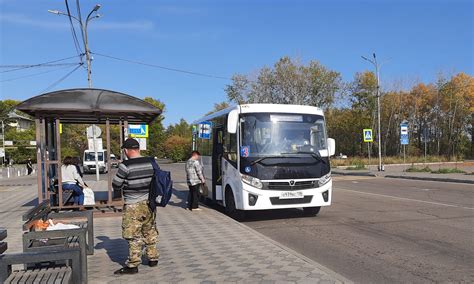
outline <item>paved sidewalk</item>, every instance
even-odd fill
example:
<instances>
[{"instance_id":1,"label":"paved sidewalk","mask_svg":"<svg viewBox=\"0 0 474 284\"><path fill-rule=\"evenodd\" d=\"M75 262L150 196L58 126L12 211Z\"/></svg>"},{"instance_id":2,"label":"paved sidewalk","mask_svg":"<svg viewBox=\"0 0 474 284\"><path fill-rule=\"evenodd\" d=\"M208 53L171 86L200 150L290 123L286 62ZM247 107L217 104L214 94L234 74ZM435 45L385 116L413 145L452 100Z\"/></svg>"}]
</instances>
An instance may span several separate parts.
<instances>
[{"instance_id":1,"label":"paved sidewalk","mask_svg":"<svg viewBox=\"0 0 474 284\"><path fill-rule=\"evenodd\" d=\"M158 245L161 255L158 267L152 268L141 264L139 274L128 276L115 276L112 272L122 266L128 253L127 243L121 238L121 217L95 218L95 254L88 257L89 283L232 283L338 283L350 281L289 249L275 242L213 209L205 208L201 211L190 212L184 209L186 193L183 186L178 183L171 204L165 208L159 208L157 222L160 233L160 241ZM0 185L0 226L8 229L9 252L21 252L21 215L35 204L34 198L36 191L35 186L4 186Z\"/></svg>"}]
</instances>

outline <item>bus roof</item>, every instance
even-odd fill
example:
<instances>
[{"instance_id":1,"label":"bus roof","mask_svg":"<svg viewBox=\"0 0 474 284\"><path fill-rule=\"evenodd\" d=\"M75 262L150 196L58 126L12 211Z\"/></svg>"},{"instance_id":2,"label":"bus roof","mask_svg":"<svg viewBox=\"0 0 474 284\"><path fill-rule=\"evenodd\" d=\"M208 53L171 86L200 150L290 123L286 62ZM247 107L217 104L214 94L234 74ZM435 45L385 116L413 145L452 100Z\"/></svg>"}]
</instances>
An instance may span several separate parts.
<instances>
[{"instance_id":1,"label":"bus roof","mask_svg":"<svg viewBox=\"0 0 474 284\"><path fill-rule=\"evenodd\" d=\"M241 105L237 105L229 107L223 110L218 111L203 117L199 119L194 121L193 124L197 124L203 121L207 121L227 114L233 110L237 110L241 113L284 113L307 114L312 114L324 116L322 109L312 106L302 105L280 104L245 104Z\"/></svg>"}]
</instances>

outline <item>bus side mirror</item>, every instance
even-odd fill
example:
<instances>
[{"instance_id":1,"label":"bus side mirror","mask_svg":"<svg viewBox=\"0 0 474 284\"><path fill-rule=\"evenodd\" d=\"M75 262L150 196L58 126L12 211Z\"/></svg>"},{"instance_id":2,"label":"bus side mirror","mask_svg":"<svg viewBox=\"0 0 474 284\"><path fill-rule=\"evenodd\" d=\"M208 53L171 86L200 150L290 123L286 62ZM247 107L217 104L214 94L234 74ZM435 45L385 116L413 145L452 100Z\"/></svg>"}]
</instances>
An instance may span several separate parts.
<instances>
[{"instance_id":1,"label":"bus side mirror","mask_svg":"<svg viewBox=\"0 0 474 284\"><path fill-rule=\"evenodd\" d=\"M335 139L332 138L328 138L327 140L329 156L334 156L335 154L335 150L336 146Z\"/></svg>"},{"instance_id":2,"label":"bus side mirror","mask_svg":"<svg viewBox=\"0 0 474 284\"><path fill-rule=\"evenodd\" d=\"M227 121L227 132L233 134L237 133L237 129L239 114L238 110L233 110L229 113Z\"/></svg>"}]
</instances>

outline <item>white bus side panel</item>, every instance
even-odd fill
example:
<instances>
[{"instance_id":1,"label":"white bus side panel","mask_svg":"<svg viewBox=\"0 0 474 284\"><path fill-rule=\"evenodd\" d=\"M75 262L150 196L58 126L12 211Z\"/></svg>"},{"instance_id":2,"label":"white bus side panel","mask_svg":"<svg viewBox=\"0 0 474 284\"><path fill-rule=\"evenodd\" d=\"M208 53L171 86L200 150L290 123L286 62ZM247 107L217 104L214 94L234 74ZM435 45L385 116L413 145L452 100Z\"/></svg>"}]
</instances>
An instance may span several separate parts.
<instances>
[{"instance_id":1,"label":"white bus side panel","mask_svg":"<svg viewBox=\"0 0 474 284\"><path fill-rule=\"evenodd\" d=\"M209 189L207 198L212 199L212 189L213 191L212 184L213 179L212 162L212 157L210 156L201 156L201 162L203 166L203 173L206 179L206 183ZM222 195L223 197L222 191L222 187L220 186L216 186L216 200L222 200Z\"/></svg>"},{"instance_id":2,"label":"white bus side panel","mask_svg":"<svg viewBox=\"0 0 474 284\"><path fill-rule=\"evenodd\" d=\"M231 164L227 160L223 159L222 160L223 169L222 167L223 174L223 185L226 186L226 185L230 186L233 192L235 203L237 209L243 209L243 200L242 183L240 174L238 170ZM222 199L225 193L226 192L222 192Z\"/></svg>"}]
</instances>

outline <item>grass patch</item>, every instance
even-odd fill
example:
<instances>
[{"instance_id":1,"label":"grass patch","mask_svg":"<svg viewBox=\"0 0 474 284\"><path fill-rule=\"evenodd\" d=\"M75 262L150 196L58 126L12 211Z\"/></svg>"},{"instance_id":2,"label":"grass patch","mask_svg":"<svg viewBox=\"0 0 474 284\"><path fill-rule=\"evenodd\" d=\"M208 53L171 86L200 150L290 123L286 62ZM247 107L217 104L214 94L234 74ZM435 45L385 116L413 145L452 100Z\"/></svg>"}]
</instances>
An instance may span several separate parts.
<instances>
[{"instance_id":1,"label":"grass patch","mask_svg":"<svg viewBox=\"0 0 474 284\"><path fill-rule=\"evenodd\" d=\"M356 156L354 157L350 157L347 159L343 159L331 158L331 166L350 166L355 165L360 163L368 166L368 157L360 157ZM404 162L403 157L399 156L391 156L389 157L383 157L383 164L387 165L392 164L401 164ZM441 156L427 156L426 162L446 162L451 161L447 157ZM410 156L406 158L405 163L421 163L425 162L424 156ZM375 154L370 161L372 165L378 165L378 159Z\"/></svg>"},{"instance_id":2,"label":"grass patch","mask_svg":"<svg viewBox=\"0 0 474 284\"><path fill-rule=\"evenodd\" d=\"M428 167L421 168L417 168L413 166L411 167L406 169L405 172L432 172L432 170Z\"/></svg>"},{"instance_id":3,"label":"grass patch","mask_svg":"<svg viewBox=\"0 0 474 284\"><path fill-rule=\"evenodd\" d=\"M363 170L368 169L364 166L366 165L360 164L355 164L357 165L352 165L347 167L346 170Z\"/></svg>"},{"instance_id":4,"label":"grass patch","mask_svg":"<svg viewBox=\"0 0 474 284\"><path fill-rule=\"evenodd\" d=\"M441 169L431 171L431 173L436 174L445 174L458 173L465 174L466 172L462 170L455 168L439 168Z\"/></svg>"}]
</instances>

